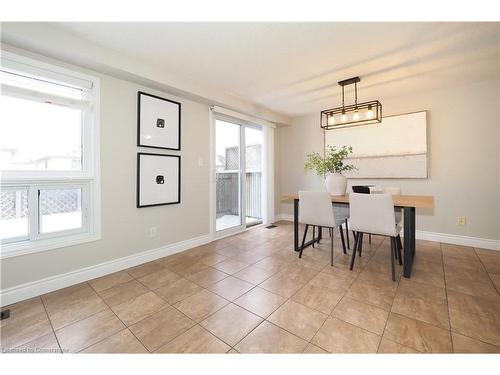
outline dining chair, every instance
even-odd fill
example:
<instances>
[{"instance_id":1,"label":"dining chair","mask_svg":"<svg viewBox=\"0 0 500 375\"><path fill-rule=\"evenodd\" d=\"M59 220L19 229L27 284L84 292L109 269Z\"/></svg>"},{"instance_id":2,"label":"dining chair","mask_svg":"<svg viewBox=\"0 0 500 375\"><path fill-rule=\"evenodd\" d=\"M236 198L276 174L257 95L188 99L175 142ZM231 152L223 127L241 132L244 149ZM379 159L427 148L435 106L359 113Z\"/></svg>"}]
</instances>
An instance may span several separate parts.
<instances>
[{"instance_id":1,"label":"dining chair","mask_svg":"<svg viewBox=\"0 0 500 375\"><path fill-rule=\"evenodd\" d=\"M392 280L395 281L395 268L394 263L395 259L399 259L399 264L402 264L401 253L401 249L397 240L401 229L396 223L392 196L388 194L368 194L352 193L350 196L350 221L351 229L356 232L354 248L352 252L350 266L350 270L353 270L356 253L357 251L361 256L363 235L365 233L391 237L391 260Z\"/></svg>"},{"instance_id":2,"label":"dining chair","mask_svg":"<svg viewBox=\"0 0 500 375\"><path fill-rule=\"evenodd\" d=\"M304 248L305 241L309 226L318 227L323 227L331 229L334 229L342 226L343 222L342 217L338 215L335 215L335 209L332 204L330 194L327 192L303 191L299 191L299 222L306 225L303 236L301 249L299 253L299 258L301 258ZM331 265L333 265L333 234L331 240ZM343 252L346 253L345 245L343 242Z\"/></svg>"}]
</instances>

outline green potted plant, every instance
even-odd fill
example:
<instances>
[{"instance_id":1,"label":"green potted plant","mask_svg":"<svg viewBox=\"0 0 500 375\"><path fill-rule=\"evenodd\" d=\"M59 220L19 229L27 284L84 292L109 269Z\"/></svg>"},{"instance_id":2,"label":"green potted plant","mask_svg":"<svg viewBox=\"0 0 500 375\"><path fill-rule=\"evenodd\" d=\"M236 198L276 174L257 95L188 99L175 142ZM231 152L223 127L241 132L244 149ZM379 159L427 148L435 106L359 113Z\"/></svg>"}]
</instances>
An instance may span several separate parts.
<instances>
[{"instance_id":1,"label":"green potted plant","mask_svg":"<svg viewBox=\"0 0 500 375\"><path fill-rule=\"evenodd\" d=\"M316 152L307 155L304 167L307 170L315 171L319 176L325 176L325 184L328 192L333 195L345 195L347 184L347 178L341 173L355 169L355 167L351 164L346 164L345 160L352 151L352 146L343 146L338 148L335 146L327 146L326 152L324 157Z\"/></svg>"}]
</instances>

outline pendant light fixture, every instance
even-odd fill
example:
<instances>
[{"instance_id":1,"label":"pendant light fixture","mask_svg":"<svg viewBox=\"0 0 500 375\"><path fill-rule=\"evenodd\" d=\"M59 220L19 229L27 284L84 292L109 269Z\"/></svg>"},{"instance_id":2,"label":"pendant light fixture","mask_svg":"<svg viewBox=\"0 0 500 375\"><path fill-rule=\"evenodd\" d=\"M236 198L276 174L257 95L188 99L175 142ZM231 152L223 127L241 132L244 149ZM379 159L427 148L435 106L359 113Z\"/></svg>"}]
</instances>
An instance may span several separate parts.
<instances>
[{"instance_id":1,"label":"pendant light fixture","mask_svg":"<svg viewBox=\"0 0 500 375\"><path fill-rule=\"evenodd\" d=\"M357 85L360 81L360 77L355 77L337 82L341 86L342 98L342 106L335 108L321 111L320 120L320 125L322 129L329 130L340 128L377 123L382 122L382 104L377 100L360 103L358 104ZM355 97L354 104L349 105L345 105L344 90L345 86L351 85L354 84L354 91Z\"/></svg>"}]
</instances>

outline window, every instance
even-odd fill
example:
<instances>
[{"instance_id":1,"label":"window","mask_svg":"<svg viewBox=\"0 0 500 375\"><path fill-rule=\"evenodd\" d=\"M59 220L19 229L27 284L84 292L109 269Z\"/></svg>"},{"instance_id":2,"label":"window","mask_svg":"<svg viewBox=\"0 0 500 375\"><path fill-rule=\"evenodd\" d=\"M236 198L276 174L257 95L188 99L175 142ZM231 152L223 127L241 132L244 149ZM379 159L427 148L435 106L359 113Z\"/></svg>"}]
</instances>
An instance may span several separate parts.
<instances>
[{"instance_id":1,"label":"window","mask_svg":"<svg viewBox=\"0 0 500 375\"><path fill-rule=\"evenodd\" d=\"M2 51L2 61L0 71L0 167L1 171L0 192L0 227L1 257L7 257L95 240L100 238L99 170L98 124L99 82L96 78Z\"/></svg>"}]
</instances>

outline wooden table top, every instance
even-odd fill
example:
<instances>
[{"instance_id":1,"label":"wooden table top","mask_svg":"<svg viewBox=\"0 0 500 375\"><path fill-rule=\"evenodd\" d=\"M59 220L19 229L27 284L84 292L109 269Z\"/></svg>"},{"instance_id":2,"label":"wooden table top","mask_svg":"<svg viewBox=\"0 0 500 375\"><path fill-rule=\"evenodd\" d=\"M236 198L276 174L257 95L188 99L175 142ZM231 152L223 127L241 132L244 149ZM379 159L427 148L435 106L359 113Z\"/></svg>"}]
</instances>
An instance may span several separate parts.
<instances>
[{"instance_id":1,"label":"wooden table top","mask_svg":"<svg viewBox=\"0 0 500 375\"><path fill-rule=\"evenodd\" d=\"M399 207L431 208L435 207L434 206L434 196L406 195L393 195L394 206ZM344 195L332 195L331 197L333 203L349 203L349 194ZM282 201L292 201L299 198L298 194L282 194Z\"/></svg>"}]
</instances>

